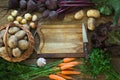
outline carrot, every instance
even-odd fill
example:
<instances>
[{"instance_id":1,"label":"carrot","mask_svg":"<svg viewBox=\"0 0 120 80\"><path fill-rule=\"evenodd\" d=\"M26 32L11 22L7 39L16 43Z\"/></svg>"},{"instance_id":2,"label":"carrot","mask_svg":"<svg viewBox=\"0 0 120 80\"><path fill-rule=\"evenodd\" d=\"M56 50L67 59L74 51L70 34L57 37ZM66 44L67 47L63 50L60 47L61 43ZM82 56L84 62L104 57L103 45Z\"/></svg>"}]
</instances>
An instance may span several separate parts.
<instances>
[{"instance_id":1,"label":"carrot","mask_svg":"<svg viewBox=\"0 0 120 80\"><path fill-rule=\"evenodd\" d=\"M50 74L49 77L50 79L57 80L66 80L66 79L60 76L54 74Z\"/></svg>"},{"instance_id":2,"label":"carrot","mask_svg":"<svg viewBox=\"0 0 120 80\"><path fill-rule=\"evenodd\" d=\"M62 63L57 66L60 66L71 65L78 65L80 63L77 61L71 61L73 62L66 63Z\"/></svg>"},{"instance_id":3,"label":"carrot","mask_svg":"<svg viewBox=\"0 0 120 80\"><path fill-rule=\"evenodd\" d=\"M65 63L75 60L75 58L64 58L63 61Z\"/></svg>"},{"instance_id":4,"label":"carrot","mask_svg":"<svg viewBox=\"0 0 120 80\"><path fill-rule=\"evenodd\" d=\"M76 71L61 71L61 74L67 75L70 74L80 74L80 72Z\"/></svg>"},{"instance_id":5,"label":"carrot","mask_svg":"<svg viewBox=\"0 0 120 80\"><path fill-rule=\"evenodd\" d=\"M56 74L59 76L63 77L63 78L72 80L73 78L72 77L61 74Z\"/></svg>"},{"instance_id":6,"label":"carrot","mask_svg":"<svg viewBox=\"0 0 120 80\"><path fill-rule=\"evenodd\" d=\"M76 65L63 65L65 66L61 66L60 69L63 70L71 68Z\"/></svg>"}]
</instances>

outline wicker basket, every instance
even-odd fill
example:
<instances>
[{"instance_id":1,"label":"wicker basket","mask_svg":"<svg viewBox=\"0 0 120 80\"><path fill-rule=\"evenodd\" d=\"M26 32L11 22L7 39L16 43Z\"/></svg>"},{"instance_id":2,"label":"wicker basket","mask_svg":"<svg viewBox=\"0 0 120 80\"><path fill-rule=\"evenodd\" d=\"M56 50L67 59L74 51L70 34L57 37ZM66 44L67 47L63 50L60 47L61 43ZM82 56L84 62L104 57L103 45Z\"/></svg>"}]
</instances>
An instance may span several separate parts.
<instances>
[{"instance_id":1,"label":"wicker basket","mask_svg":"<svg viewBox=\"0 0 120 80\"><path fill-rule=\"evenodd\" d=\"M4 26L2 26L1 25L0 30L5 29L6 30L4 35L3 40L5 47L5 49L8 55L4 56L0 55L1 57L8 61L13 62L19 62L24 60L28 58L29 58L29 56L33 53L34 47L34 39L30 31L25 28L21 25L13 24L15 23L11 23ZM12 53L9 53L8 48L7 39L8 41L7 33L8 35L8 29L12 26L16 26L20 28L26 32L28 39L29 44L29 48L28 49L24 51L20 57L14 57L13 58Z\"/></svg>"}]
</instances>

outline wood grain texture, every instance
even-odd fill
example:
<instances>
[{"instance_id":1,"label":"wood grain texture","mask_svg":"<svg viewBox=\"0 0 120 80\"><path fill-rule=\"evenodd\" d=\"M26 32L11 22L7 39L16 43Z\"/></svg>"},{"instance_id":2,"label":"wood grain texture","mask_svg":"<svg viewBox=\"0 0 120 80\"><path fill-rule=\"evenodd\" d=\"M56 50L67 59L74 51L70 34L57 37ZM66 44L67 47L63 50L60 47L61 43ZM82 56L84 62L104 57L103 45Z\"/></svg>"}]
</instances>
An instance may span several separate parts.
<instances>
[{"instance_id":1,"label":"wood grain texture","mask_svg":"<svg viewBox=\"0 0 120 80\"><path fill-rule=\"evenodd\" d=\"M62 53L67 53L65 54L70 53L83 53L83 48L82 35L82 31L80 23L79 25L43 25L40 27L38 27L37 32L39 34L40 40L40 44L37 52L38 54L55 53L61 53L62 56ZM75 55L77 54L73 54Z\"/></svg>"}]
</instances>

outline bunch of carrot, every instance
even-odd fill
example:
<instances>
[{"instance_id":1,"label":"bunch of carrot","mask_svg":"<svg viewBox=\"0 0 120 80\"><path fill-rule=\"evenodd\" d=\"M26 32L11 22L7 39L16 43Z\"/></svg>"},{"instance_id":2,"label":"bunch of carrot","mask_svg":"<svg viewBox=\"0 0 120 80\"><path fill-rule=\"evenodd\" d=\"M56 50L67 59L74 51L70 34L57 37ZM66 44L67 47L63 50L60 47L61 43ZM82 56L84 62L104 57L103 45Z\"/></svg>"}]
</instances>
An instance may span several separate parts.
<instances>
[{"instance_id":1,"label":"bunch of carrot","mask_svg":"<svg viewBox=\"0 0 120 80\"><path fill-rule=\"evenodd\" d=\"M69 80L67 79L71 80L74 79L70 76L68 75L76 75L81 73L79 71L75 71L73 67L79 64L83 64L77 61L75 61L75 58L64 58L62 63L58 64L56 68L58 68L59 71L54 74L50 74L49 77L50 79L55 80Z\"/></svg>"},{"instance_id":2,"label":"bunch of carrot","mask_svg":"<svg viewBox=\"0 0 120 80\"><path fill-rule=\"evenodd\" d=\"M24 73L23 72L20 76L19 74L20 80L34 80L35 78L42 77L48 77L53 80L68 80L68 79L72 80L72 77L68 75L76 75L81 73L79 71L75 71L73 67L79 65L77 64L82 64L74 59L76 58L64 58L64 59L57 61L49 63L42 67L32 66L33 67L28 66L29 70L28 72Z\"/></svg>"}]
</instances>

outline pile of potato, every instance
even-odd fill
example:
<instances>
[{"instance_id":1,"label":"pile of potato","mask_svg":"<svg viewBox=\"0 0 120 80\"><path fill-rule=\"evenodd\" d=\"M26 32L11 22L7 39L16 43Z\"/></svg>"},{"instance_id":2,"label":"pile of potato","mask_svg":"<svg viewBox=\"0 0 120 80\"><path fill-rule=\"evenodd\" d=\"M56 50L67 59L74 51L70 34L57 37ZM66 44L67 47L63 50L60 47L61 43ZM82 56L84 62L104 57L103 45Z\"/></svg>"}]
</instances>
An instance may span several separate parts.
<instances>
[{"instance_id":1,"label":"pile of potato","mask_svg":"<svg viewBox=\"0 0 120 80\"><path fill-rule=\"evenodd\" d=\"M31 27L31 28L36 28L36 24L35 24L35 21L37 21L38 18L37 15L34 14L34 15L32 15L30 13L27 13L24 16L21 16L19 15L17 10L13 10L10 15L8 17L7 19L9 22L12 22L16 24L20 24L24 26L25 25L26 26L26 25L29 26L29 29ZM28 28L28 27L27 28Z\"/></svg>"},{"instance_id":2,"label":"pile of potato","mask_svg":"<svg viewBox=\"0 0 120 80\"><path fill-rule=\"evenodd\" d=\"M29 48L29 44L27 35L25 31L16 26L11 26L13 27L10 27L7 33L7 40L8 48L8 52L12 54L12 57L19 58L17 57L21 57L22 53L24 53L24 51L25 51ZM3 56L7 56L8 54L5 49L5 43L4 45L5 41L4 39L5 29L2 29L0 32L1 36L0 34L0 55Z\"/></svg>"}]
</instances>

